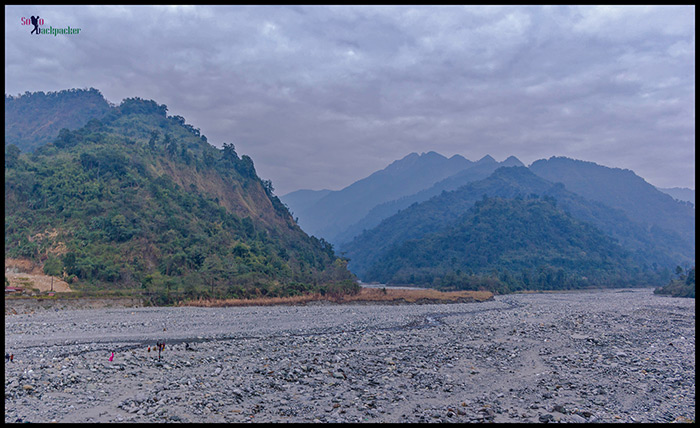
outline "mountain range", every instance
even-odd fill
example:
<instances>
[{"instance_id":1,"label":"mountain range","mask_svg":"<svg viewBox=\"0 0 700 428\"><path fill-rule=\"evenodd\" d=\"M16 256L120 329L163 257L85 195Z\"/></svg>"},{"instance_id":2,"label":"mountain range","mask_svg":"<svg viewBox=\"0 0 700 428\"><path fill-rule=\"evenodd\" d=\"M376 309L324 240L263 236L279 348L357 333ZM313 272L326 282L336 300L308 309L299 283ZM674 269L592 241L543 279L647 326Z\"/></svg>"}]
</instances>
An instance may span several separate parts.
<instances>
[{"instance_id":1,"label":"mountain range","mask_svg":"<svg viewBox=\"0 0 700 428\"><path fill-rule=\"evenodd\" d=\"M167 106L148 100L127 97L119 106L108 103L96 89L6 96L5 187L5 257L29 259L82 290L141 290L164 304L179 298L277 296L314 292L342 293L357 291L353 273L363 280L454 289L489 289L496 292L602 286L661 285L677 265L694 266L695 247L694 191L655 188L633 172L559 156L535 161L528 168L513 155L500 162L487 155L475 162L458 155L447 157L435 152L413 153L340 190L300 190L278 198L270 181L258 177L251 157L238 154L231 143L218 150L181 116L167 116Z\"/></svg>"},{"instance_id":2,"label":"mountain range","mask_svg":"<svg viewBox=\"0 0 700 428\"><path fill-rule=\"evenodd\" d=\"M630 170L606 167L589 162L560 157L552 157L547 160L538 160L529 167L532 172L550 181L563 183L571 191L591 200L598 201L611 207L621 209L633 220L641 224L652 225L678 233L683 240L694 240L694 232L695 224L694 209L685 204L678 203L670 196L660 191Z\"/></svg>"},{"instance_id":3,"label":"mountain range","mask_svg":"<svg viewBox=\"0 0 700 428\"><path fill-rule=\"evenodd\" d=\"M351 270L365 281L379 281L380 277L373 275L385 266L383 256L406 242L417 240L432 234L439 233L450 227L477 202L485 197L507 199L521 198L535 195L554 199L558 208L578 221L591 225L623 246L633 257L641 269L657 270L661 266L669 268L677 263L688 262L694 258L694 243L679 238L676 233L656 227L646 227L631 220L623 211L583 197L567 190L563 184L550 182L536 175L524 167L505 167L499 169L486 179L470 183L450 192L445 192L422 203L413 205L386 219L378 226L360 235L350 242L340 246L339 250L349 257Z\"/></svg>"},{"instance_id":4,"label":"mountain range","mask_svg":"<svg viewBox=\"0 0 700 428\"><path fill-rule=\"evenodd\" d=\"M329 242L336 244L349 241L363 230L376 226L381 220L414 203L423 201L445 190L450 190L457 187L462 183L486 177L500 166L523 165L514 156L500 163L488 155L476 162L472 162L457 154L449 158L432 151L421 154L412 153L392 163L385 168L338 191L321 191L301 190L287 194L280 198L299 219L299 225L309 234L322 237Z\"/></svg>"},{"instance_id":5,"label":"mountain range","mask_svg":"<svg viewBox=\"0 0 700 428\"><path fill-rule=\"evenodd\" d=\"M334 229L332 234L322 237L336 245L341 254L350 259L349 268L364 281L406 281L405 276L387 277L386 266L397 261L387 258L409 242L415 246L419 240L447 231L483 197L511 199L537 195L554 198L557 208L577 221L593 227L620 245L641 271L648 272L648 281L663 281L670 269L681 263L694 264L695 213L693 204L675 199L651 185L631 171L603 166L590 162L560 157L538 160L528 167L512 156L500 163L488 155L477 162L463 162L463 169L438 181L423 181L423 188L414 193L380 203L355 215L366 213L358 222ZM305 206L296 200L292 209L304 213L310 210L325 211L321 201L329 202L328 194L342 201L343 191L325 191ZM382 181L373 181L376 173L363 180L366 185L380 190ZM283 203L298 195L311 194L307 191L298 191L282 197ZM403 159L412 158L415 165L424 155L412 154ZM439 246L431 249L439 255ZM630 273L627 278L642 276ZM305 225L302 217L299 224Z\"/></svg>"}]
</instances>

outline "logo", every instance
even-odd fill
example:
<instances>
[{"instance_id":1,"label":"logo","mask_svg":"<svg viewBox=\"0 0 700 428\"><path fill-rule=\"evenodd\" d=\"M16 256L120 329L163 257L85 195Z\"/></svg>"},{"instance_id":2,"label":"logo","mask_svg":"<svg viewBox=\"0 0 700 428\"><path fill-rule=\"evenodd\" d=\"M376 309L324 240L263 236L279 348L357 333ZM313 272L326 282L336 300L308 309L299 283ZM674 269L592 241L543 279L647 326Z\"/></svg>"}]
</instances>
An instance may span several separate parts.
<instances>
[{"instance_id":1,"label":"logo","mask_svg":"<svg viewBox=\"0 0 700 428\"><path fill-rule=\"evenodd\" d=\"M34 29L30 33L35 34L39 35L40 34L40 30L39 25L43 25L44 24L44 20L38 16L31 16L30 20L22 16L21 21L22 25L34 25Z\"/></svg>"},{"instance_id":2,"label":"logo","mask_svg":"<svg viewBox=\"0 0 700 428\"><path fill-rule=\"evenodd\" d=\"M79 28L72 28L68 26L64 28L54 28L52 25L48 28L42 28L38 27L44 25L44 19L39 16L31 16L30 18L22 17L21 20L21 26L29 25L33 25L35 27L31 30L30 34L43 35L51 35L55 36L59 35L71 35L78 34L82 30Z\"/></svg>"}]
</instances>

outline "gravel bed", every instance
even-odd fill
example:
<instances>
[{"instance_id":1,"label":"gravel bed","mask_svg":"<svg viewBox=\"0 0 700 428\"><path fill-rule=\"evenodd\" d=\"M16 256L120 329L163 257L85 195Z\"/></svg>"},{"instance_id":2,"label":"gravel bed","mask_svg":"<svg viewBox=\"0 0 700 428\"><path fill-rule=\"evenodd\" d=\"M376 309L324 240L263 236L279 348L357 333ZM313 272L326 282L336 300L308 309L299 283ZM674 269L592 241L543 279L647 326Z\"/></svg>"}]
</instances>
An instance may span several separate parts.
<instances>
[{"instance_id":1,"label":"gravel bed","mask_svg":"<svg viewBox=\"0 0 700 428\"><path fill-rule=\"evenodd\" d=\"M14 362L5 363L5 422L537 422L667 422L695 420L695 300L657 296L649 289L565 293L506 295L482 303L411 305L324 305L222 308L134 308L50 311L5 316L5 352L14 354ZM156 341L166 344L159 361Z\"/></svg>"}]
</instances>

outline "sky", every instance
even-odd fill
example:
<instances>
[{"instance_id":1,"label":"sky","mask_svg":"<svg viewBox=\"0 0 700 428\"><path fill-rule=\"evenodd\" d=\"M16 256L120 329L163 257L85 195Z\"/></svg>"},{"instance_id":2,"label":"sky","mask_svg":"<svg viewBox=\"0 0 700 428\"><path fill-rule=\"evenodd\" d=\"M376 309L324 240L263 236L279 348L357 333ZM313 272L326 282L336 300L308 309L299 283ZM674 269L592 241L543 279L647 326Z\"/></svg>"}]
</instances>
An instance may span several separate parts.
<instances>
[{"instance_id":1,"label":"sky","mask_svg":"<svg viewBox=\"0 0 700 428\"><path fill-rule=\"evenodd\" d=\"M251 155L260 178L272 180L277 196L299 189L340 189L413 152L435 151L448 157L458 154L475 161L488 154L500 162L512 154L528 165L539 159L563 156L631 170L656 187L695 187L695 6L483 6L5 6L5 94L95 87L113 104L134 96L166 104L170 115L179 115L202 132L215 147L232 142L239 154ZM22 19L38 15L43 21L41 28L80 28L78 34L31 35L32 25L23 25Z\"/></svg>"}]
</instances>

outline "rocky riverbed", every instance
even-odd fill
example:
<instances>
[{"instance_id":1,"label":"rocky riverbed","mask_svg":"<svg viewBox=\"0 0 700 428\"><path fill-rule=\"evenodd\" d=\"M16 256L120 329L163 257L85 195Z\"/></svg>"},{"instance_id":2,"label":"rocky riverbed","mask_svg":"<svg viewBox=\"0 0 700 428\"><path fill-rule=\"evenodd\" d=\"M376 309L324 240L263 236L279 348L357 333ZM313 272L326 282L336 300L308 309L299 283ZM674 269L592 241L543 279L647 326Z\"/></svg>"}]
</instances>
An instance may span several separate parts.
<instances>
[{"instance_id":1,"label":"rocky riverbed","mask_svg":"<svg viewBox=\"0 0 700 428\"><path fill-rule=\"evenodd\" d=\"M5 364L5 422L492 422L666 422L695 420L695 300L655 296L650 289L568 293L505 295L483 303L419 305L330 305L218 308L133 308L50 311L5 316L5 349L15 360ZM161 341L166 344L159 361L155 343Z\"/></svg>"}]
</instances>

